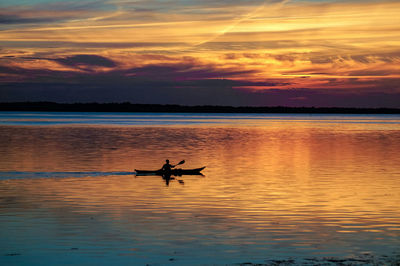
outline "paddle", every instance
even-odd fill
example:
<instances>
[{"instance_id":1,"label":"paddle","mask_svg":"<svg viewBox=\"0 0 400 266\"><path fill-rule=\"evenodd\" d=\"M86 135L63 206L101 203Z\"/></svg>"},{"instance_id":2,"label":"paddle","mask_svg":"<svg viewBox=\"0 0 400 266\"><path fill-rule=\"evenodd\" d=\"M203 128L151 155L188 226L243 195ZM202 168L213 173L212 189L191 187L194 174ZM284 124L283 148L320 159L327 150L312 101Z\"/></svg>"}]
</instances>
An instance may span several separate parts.
<instances>
[{"instance_id":1,"label":"paddle","mask_svg":"<svg viewBox=\"0 0 400 266\"><path fill-rule=\"evenodd\" d=\"M185 160L180 161L178 164L177 164L173 167L176 167L177 166L185 163Z\"/></svg>"}]
</instances>

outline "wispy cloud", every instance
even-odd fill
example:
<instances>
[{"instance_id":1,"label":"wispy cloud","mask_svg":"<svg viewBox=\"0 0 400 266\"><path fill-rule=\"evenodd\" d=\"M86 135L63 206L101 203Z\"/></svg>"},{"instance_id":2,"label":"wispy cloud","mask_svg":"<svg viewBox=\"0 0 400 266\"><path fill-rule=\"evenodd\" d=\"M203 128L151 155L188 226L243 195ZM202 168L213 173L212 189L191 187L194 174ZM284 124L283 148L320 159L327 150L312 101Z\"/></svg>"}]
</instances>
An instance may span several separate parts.
<instances>
[{"instance_id":1,"label":"wispy cloud","mask_svg":"<svg viewBox=\"0 0 400 266\"><path fill-rule=\"evenodd\" d=\"M116 65L117 64L113 61L107 58L100 56L96 55L92 55L78 54L80 55L75 55L64 58L60 58L54 59L55 61L60 63L64 65L71 66L79 67L82 66L96 66L111 67L115 67Z\"/></svg>"}]
</instances>

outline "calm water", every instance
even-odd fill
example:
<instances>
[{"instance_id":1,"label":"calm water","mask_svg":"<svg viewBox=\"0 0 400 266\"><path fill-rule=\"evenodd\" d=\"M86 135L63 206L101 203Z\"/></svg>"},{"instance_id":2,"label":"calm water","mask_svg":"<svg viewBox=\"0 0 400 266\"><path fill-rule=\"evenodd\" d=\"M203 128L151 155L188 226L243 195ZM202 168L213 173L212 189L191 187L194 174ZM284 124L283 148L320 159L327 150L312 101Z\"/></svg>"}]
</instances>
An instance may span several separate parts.
<instances>
[{"instance_id":1,"label":"calm water","mask_svg":"<svg viewBox=\"0 0 400 266\"><path fill-rule=\"evenodd\" d=\"M377 256L399 254L400 247L400 115L337 115L149 114L63 113L30 113L2 112L0 118L0 264L58 265L75 263L96 265L107 264L209 265L250 262L261 263L273 259L344 258L371 255ZM167 157L174 163L186 159L183 168L207 167L203 172L205 176L187 176L177 177L168 183L159 176L135 176L134 169L158 169Z\"/></svg>"}]
</instances>

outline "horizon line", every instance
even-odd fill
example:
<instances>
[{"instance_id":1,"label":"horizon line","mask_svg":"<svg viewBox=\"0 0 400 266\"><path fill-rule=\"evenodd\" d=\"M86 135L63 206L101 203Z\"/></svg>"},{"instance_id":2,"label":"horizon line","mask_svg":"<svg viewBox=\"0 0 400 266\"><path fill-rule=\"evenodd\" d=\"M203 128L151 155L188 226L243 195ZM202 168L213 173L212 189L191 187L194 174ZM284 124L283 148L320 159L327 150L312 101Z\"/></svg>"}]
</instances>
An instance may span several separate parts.
<instances>
[{"instance_id":1,"label":"horizon line","mask_svg":"<svg viewBox=\"0 0 400 266\"><path fill-rule=\"evenodd\" d=\"M148 113L152 112L179 113L327 113L350 114L400 114L400 108L374 107L322 107L314 106L310 107L270 106L236 106L214 105L190 105L168 104L149 104L125 102L85 102L65 103L46 101L25 101L23 102L0 102L0 111L36 111L59 112L139 112Z\"/></svg>"}]
</instances>

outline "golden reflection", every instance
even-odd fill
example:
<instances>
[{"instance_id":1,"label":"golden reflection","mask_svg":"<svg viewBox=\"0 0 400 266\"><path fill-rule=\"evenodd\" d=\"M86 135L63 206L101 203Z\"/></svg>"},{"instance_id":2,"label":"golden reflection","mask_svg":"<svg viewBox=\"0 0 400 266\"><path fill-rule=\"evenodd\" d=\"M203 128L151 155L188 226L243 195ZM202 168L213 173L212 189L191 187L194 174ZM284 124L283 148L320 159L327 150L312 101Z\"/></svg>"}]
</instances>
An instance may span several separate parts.
<instances>
[{"instance_id":1,"label":"golden reflection","mask_svg":"<svg viewBox=\"0 0 400 266\"><path fill-rule=\"evenodd\" d=\"M278 232L296 239L295 231L302 237L312 231L321 237L335 233L358 233L367 232L398 236L400 215L397 211L400 203L398 176L400 162L397 154L400 149L399 130L391 130L375 130L367 124L336 124L318 128L305 121L296 121L296 128L286 122L270 123L257 127L226 126L168 127L7 127L2 129L9 136L9 141L1 143L2 157L0 167L2 171L18 170L22 172L99 172L100 176L90 177L52 178L51 173L47 178L0 181L2 193L19 196L25 203L30 197L40 201L50 199L48 203L52 208L65 207L80 213L105 213L114 219L122 219L125 212L145 212L148 218L163 219L169 217L185 224L202 223L214 218L212 225L220 229L230 224L246 228L251 231ZM104 176L100 174L119 171L132 172L134 168L155 169L167 158L177 162L182 159L186 160L185 168L194 168L206 165L205 177L191 176L180 177L184 185L173 179L167 188L160 176L136 177L132 174ZM28 204L20 208L34 208ZM239 120L238 124L247 122Z\"/></svg>"}]
</instances>

